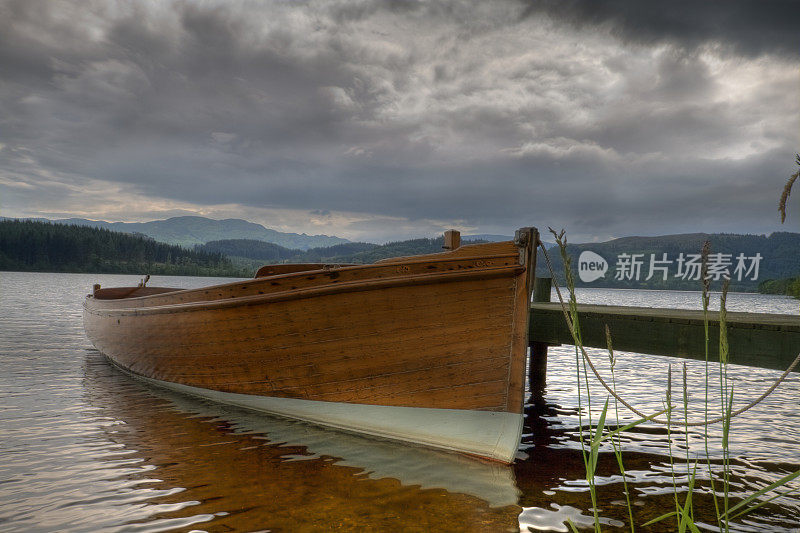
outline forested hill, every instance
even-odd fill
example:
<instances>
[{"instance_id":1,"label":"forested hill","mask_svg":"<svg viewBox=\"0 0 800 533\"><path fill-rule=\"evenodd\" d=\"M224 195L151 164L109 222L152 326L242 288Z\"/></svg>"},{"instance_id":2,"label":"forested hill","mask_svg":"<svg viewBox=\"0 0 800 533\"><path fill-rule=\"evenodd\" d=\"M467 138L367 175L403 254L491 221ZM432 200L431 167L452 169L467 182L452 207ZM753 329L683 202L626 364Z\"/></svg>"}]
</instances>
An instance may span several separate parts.
<instances>
[{"instance_id":1,"label":"forested hill","mask_svg":"<svg viewBox=\"0 0 800 533\"><path fill-rule=\"evenodd\" d=\"M578 286L696 290L700 287L699 276L699 255L705 240L711 241L711 257L719 274L711 287L719 290L725 271L731 278L731 289L741 291L788 292L794 278L800 277L800 234L783 232L770 235L696 234L671 235L656 237L627 237L601 243L567 245ZM314 248L306 251L284 248L274 244L251 240L220 240L197 246L197 250L224 254L232 258L236 265L253 269L265 263L306 262L367 264L384 258L442 252L443 238L432 239L417 239L378 245L366 243L349 243L328 247ZM590 282L582 282L578 274L579 258L584 250L599 255L606 264L606 274ZM549 248L549 253L558 277L563 281L563 266L558 248ZM540 257L538 275L548 275L544 260ZM625 261L629 261L623 275L617 275ZM650 276L651 259L658 261ZM783 280L772 284L766 280ZM758 255L757 268L753 263Z\"/></svg>"},{"instance_id":2,"label":"forested hill","mask_svg":"<svg viewBox=\"0 0 800 533\"><path fill-rule=\"evenodd\" d=\"M156 241L147 236L115 232L100 228L33 221L1 220L0 225L0 270L153 274L250 277L259 266L270 263L346 263L367 264L384 258L442 252L443 239L416 239L379 245L367 243L345 243L305 250L293 249L258 240L246 239L217 240L189 249ZM651 237L626 237L602 243L568 244L577 286L697 290L700 286L697 261L704 241L710 240L712 272L718 272L711 288L719 289L724 274L731 276L731 290L797 293L800 282L800 233L777 232L770 235L692 234ZM579 272L581 264L595 263L594 268L604 267L605 273L591 281L582 281ZM557 247L548 249L558 277L563 281L563 266ZM540 257L538 275L549 275Z\"/></svg>"},{"instance_id":3,"label":"forested hill","mask_svg":"<svg viewBox=\"0 0 800 533\"><path fill-rule=\"evenodd\" d=\"M82 226L30 221L2 220L0 224L0 270L11 271L78 272L213 276L250 277L252 272L234 267L230 259L221 254L183 248L159 242L145 236L115 232L104 229Z\"/></svg>"},{"instance_id":4,"label":"forested hill","mask_svg":"<svg viewBox=\"0 0 800 533\"><path fill-rule=\"evenodd\" d=\"M348 243L325 247L321 247L304 250L286 248L273 243L250 239L223 239L209 242L203 245L196 245L195 250L214 253L220 253L229 257L251 260L262 263L273 263L296 262L302 263L325 262L334 262L337 258L346 257L351 257L355 254L380 247L376 244L364 243Z\"/></svg>"},{"instance_id":5,"label":"forested hill","mask_svg":"<svg viewBox=\"0 0 800 533\"><path fill-rule=\"evenodd\" d=\"M756 291L760 284L767 280L790 279L800 276L800 233L776 232L770 235L708 234L701 233L646 237L626 237L600 243L567 244L577 286L696 290L700 287L699 276L695 277L692 263L697 263L704 241L708 240L711 244L711 258L720 274L712 284L714 290L721 286L722 274L727 273L731 278L731 290ZM581 280L579 275L580 259L582 252L593 252L603 260L594 261L599 264L605 261L607 270L604 275L593 281L587 282ZM563 281L563 264L557 247L548 250L559 278ZM539 261L537 270L540 275L549 275L543 261ZM592 256L588 254L583 257L586 264ZM650 266L655 267L651 275Z\"/></svg>"},{"instance_id":6,"label":"forested hill","mask_svg":"<svg viewBox=\"0 0 800 533\"><path fill-rule=\"evenodd\" d=\"M214 241L188 249L156 241L145 235L121 233L102 228L37 221L0 220L0 270L9 271L82 272L251 277L259 266L270 263L305 262L367 264L384 258L442 252L443 239L417 239L380 245L368 243L346 243L306 250L290 249L271 243L249 239L231 239Z\"/></svg>"},{"instance_id":7,"label":"forested hill","mask_svg":"<svg viewBox=\"0 0 800 533\"><path fill-rule=\"evenodd\" d=\"M324 235L312 235L280 232L258 224L239 219L216 220L198 216L181 216L167 219L138 223L130 223L97 221L75 218L56 220L52 222L74 225L97 227L119 232L143 234L162 242L188 247L221 239L251 239L274 243L287 248L305 250L313 247L326 246L349 242L342 238Z\"/></svg>"},{"instance_id":8,"label":"forested hill","mask_svg":"<svg viewBox=\"0 0 800 533\"><path fill-rule=\"evenodd\" d=\"M347 243L326 247L320 247L307 250L293 250L270 243L247 239L231 239L214 241L196 246L194 250L224 254L234 259L237 264L252 266L269 263L295 262L300 263L344 263L367 264L384 258L442 252L443 238L435 239L416 239L389 243L382 245L367 243Z\"/></svg>"}]
</instances>

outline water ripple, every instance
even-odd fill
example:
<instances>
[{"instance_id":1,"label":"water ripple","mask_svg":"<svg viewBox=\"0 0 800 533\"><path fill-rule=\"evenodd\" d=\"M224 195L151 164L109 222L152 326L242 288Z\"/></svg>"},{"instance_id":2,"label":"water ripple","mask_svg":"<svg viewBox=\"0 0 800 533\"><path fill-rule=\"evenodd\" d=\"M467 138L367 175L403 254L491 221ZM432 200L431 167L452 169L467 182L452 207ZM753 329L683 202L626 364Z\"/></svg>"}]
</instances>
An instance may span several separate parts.
<instances>
[{"instance_id":1,"label":"water ripple","mask_svg":"<svg viewBox=\"0 0 800 533\"><path fill-rule=\"evenodd\" d=\"M544 403L526 406L527 419L521 446L526 457L510 467L479 462L451 454L322 429L315 426L263 416L146 387L118 373L87 343L81 323L81 300L96 281L108 286L137 283L139 276L4 273L0 273L3 295L0 317L0 528L4 531L65 531L272 530L567 531L566 520L588 529L594 523L579 439L586 434L589 414L596 421L606 395L595 383L591 385L592 406L579 409L574 350L566 346L551 348ZM673 471L680 495L684 495L691 470L684 462L670 463L670 446L677 458L699 459L695 500L703 530L713 530L708 512L714 507L708 479L719 481L723 456L718 426L708 430L710 466L705 462L705 430L670 431L658 425L641 425L623 435L625 476L621 476L610 444L601 446L597 473L599 514L605 529L620 528L628 520L622 481L628 484L636 520L642 523L674 508ZM730 458L733 474L731 495L733 502L800 467L800 376L794 375L766 401L735 420ZM667 363L682 365L682 360L620 352L615 372L617 389L644 411L660 410L663 406ZM689 292L582 290L578 296L584 302L698 308L699 295ZM776 499L734 527L734 531L796 531L800 524L800 502L794 494ZM732 366L729 377L737 389L736 404L750 401L775 379L776 372ZM759 295L730 295L731 310L797 313L797 301ZM702 363L687 361L693 417L702 416L705 371ZM161 278L162 285L196 287L214 282L204 278ZM605 352L594 350L601 373L609 374ZM719 409L719 388L711 388L710 401L715 414ZM612 427L636 419L621 410L619 420L607 421Z\"/></svg>"}]
</instances>

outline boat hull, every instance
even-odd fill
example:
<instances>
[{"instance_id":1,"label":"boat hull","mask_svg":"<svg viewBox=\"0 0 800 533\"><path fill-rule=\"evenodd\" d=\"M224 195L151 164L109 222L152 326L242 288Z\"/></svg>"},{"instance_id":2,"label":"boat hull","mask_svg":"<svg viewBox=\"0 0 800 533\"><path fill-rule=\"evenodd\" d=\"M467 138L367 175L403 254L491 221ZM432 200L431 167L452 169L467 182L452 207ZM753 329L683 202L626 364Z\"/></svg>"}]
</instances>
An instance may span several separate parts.
<instances>
[{"instance_id":1,"label":"boat hull","mask_svg":"<svg viewBox=\"0 0 800 533\"><path fill-rule=\"evenodd\" d=\"M452 409L418 408L317 401L222 392L149 378L127 372L132 376L154 386L238 407L313 423L341 430L473 455L508 463L513 462L519 444L523 422L523 414L514 413Z\"/></svg>"},{"instance_id":2,"label":"boat hull","mask_svg":"<svg viewBox=\"0 0 800 533\"><path fill-rule=\"evenodd\" d=\"M380 265L350 266L269 276L195 291L150 289L143 297L118 288L88 296L84 306L85 329L92 343L116 365L152 383L217 401L348 430L472 454L506 462L513 461L522 425L530 262L513 243L465 246L455 251L418 258L401 258Z\"/></svg>"}]
</instances>

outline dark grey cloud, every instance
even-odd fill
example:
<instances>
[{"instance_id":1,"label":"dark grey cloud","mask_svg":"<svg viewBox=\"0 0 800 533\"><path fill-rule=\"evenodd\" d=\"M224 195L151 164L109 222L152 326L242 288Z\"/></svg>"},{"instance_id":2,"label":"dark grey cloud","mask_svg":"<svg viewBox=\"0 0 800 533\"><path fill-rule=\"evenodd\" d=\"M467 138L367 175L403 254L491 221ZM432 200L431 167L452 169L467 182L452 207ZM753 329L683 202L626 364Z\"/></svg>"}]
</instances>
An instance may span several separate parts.
<instances>
[{"instance_id":1,"label":"dark grey cloud","mask_svg":"<svg viewBox=\"0 0 800 533\"><path fill-rule=\"evenodd\" d=\"M770 231L776 229L773 204L793 160L799 114L796 80L797 61L773 34L761 46L743 34L738 41L711 22L687 19L711 14L686 7L687 21L656 22L671 14L658 7L650 23L637 5L568 3L562 12L547 2L380 2L56 2L9 0L0 5L0 184L4 211L27 215L60 212L98 213L105 198L110 212L124 215L126 201L133 216L196 209L291 210L343 231L361 232L373 222L381 236L399 238L406 231L457 223L487 233L507 233L512 227L530 224L563 226L584 237L681 231ZM722 53L708 43L726 45Z\"/></svg>"},{"instance_id":2,"label":"dark grey cloud","mask_svg":"<svg viewBox=\"0 0 800 533\"><path fill-rule=\"evenodd\" d=\"M667 2L647 2L636 0L522 0L526 7L525 16L545 14L553 19L587 29L605 26L614 34L627 41L648 45L667 43L693 48L709 44L718 44L732 47L736 53L751 56L774 53L797 57L800 53L800 33L796 30L800 24L800 10L795 0L739 0L709 1L679 0Z\"/></svg>"}]
</instances>

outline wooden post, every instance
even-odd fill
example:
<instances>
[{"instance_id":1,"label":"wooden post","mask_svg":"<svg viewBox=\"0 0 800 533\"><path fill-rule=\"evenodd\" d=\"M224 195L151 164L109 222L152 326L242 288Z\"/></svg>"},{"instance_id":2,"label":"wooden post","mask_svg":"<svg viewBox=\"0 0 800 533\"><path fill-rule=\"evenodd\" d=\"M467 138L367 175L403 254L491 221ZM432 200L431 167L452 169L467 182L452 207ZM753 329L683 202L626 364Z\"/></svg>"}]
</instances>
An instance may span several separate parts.
<instances>
[{"instance_id":1,"label":"wooden post","mask_svg":"<svg viewBox=\"0 0 800 533\"><path fill-rule=\"evenodd\" d=\"M543 402L543 395L546 383L546 374L548 347L548 343L538 342L529 342L530 351L529 366L529 387L535 404ZM552 278L548 277L537 277L534 282L533 299L534 302L549 302L551 297L551 290ZM536 321L536 316L532 315L530 319Z\"/></svg>"},{"instance_id":2,"label":"wooden post","mask_svg":"<svg viewBox=\"0 0 800 533\"><path fill-rule=\"evenodd\" d=\"M448 230L444 232L444 243L443 248L449 250L454 250L460 247L460 232L456 230Z\"/></svg>"}]
</instances>

